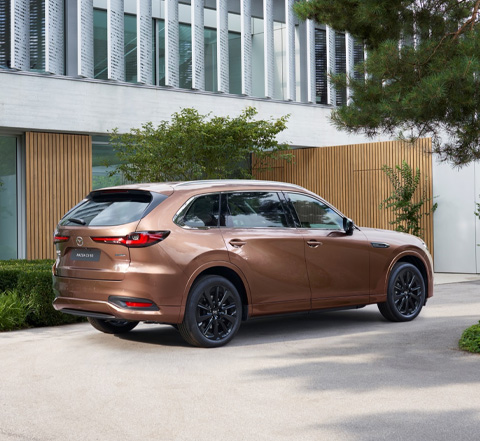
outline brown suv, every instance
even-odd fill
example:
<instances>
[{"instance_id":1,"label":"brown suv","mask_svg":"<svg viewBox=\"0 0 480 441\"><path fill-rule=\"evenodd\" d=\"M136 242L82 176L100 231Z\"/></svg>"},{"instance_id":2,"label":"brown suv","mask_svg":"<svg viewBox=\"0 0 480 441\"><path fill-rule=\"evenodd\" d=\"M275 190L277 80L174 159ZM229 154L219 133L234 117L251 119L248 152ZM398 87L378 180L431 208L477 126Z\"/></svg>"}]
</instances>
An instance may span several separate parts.
<instances>
[{"instance_id":1,"label":"brown suv","mask_svg":"<svg viewBox=\"0 0 480 441\"><path fill-rule=\"evenodd\" d=\"M431 257L423 241L416 237L396 232L358 227L320 197L299 186L276 182L222 180L130 185L94 191L62 218L55 233L57 258L53 270L56 309L66 313L86 316L94 328L107 333L129 332L140 321L175 324L185 340L195 346L216 347L229 342L239 329L241 321L255 316L333 308L356 308L375 303L385 318L392 321L408 321L415 318L433 292Z\"/></svg>"}]
</instances>

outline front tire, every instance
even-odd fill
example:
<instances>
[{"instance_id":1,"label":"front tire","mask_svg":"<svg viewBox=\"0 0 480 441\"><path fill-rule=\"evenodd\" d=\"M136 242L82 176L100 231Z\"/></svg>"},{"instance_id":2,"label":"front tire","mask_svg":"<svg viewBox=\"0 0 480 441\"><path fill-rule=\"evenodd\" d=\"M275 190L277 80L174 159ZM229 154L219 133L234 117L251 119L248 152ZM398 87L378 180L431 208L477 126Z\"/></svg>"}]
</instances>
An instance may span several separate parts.
<instances>
[{"instance_id":1,"label":"front tire","mask_svg":"<svg viewBox=\"0 0 480 441\"><path fill-rule=\"evenodd\" d=\"M195 346L209 348L222 346L231 341L239 329L241 322L242 303L237 289L227 278L212 275L201 278L192 288L187 303L183 322L179 326L179 331L186 342Z\"/></svg>"},{"instance_id":2,"label":"front tire","mask_svg":"<svg viewBox=\"0 0 480 441\"><path fill-rule=\"evenodd\" d=\"M89 317L87 319L94 328L102 332L109 334L118 334L125 333L130 331L138 325L139 321L129 321L121 319L101 319Z\"/></svg>"},{"instance_id":3,"label":"front tire","mask_svg":"<svg viewBox=\"0 0 480 441\"><path fill-rule=\"evenodd\" d=\"M416 318L419 314L425 302L426 297L425 282L421 273L418 268L411 264L403 262L398 262L393 268L390 275L387 294L387 301L383 303L378 303L379 310L386 319L395 322L401 322L410 321Z\"/></svg>"}]
</instances>

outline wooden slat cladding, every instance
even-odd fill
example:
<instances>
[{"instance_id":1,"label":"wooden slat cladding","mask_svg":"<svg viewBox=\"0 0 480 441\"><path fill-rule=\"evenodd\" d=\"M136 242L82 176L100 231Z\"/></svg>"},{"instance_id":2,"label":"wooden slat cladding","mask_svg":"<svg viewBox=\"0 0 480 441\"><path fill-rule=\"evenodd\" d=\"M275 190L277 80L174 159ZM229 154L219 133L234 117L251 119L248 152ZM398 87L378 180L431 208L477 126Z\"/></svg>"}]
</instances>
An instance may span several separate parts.
<instances>
[{"instance_id":1,"label":"wooden slat cladding","mask_svg":"<svg viewBox=\"0 0 480 441\"><path fill-rule=\"evenodd\" d=\"M385 229L395 229L390 223L394 218L392 211L380 210L378 205L391 194L393 188L382 170L383 164L392 167L401 164L404 159L412 168L420 168L423 186L427 177L427 196L432 198L432 171L431 138L419 139L414 146L400 141L384 142L329 147L288 150L296 156L293 162L289 164L282 161L275 162L270 170L256 173L256 177L260 179L288 182L300 185L320 195L335 206L359 225ZM423 217L421 225L424 230L424 238L433 256L433 215Z\"/></svg>"},{"instance_id":2,"label":"wooden slat cladding","mask_svg":"<svg viewBox=\"0 0 480 441\"><path fill-rule=\"evenodd\" d=\"M55 258L55 249L53 245L53 232L60 218L71 208L80 201L91 191L92 175L92 156L91 137L86 135L75 135L48 133L27 132L26 137L26 193L27 235L27 259L34 259Z\"/></svg>"}]
</instances>

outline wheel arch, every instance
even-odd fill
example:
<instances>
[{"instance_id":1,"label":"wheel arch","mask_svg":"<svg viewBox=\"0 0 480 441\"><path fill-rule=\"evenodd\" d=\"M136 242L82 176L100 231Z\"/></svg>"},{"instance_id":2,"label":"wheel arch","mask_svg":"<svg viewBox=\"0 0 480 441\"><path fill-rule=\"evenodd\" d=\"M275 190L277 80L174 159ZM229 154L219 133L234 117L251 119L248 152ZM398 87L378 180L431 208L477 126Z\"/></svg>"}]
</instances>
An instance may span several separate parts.
<instances>
[{"instance_id":1,"label":"wheel arch","mask_svg":"<svg viewBox=\"0 0 480 441\"><path fill-rule=\"evenodd\" d=\"M196 271L190 278L183 298L179 321L182 322L185 312L185 307L192 288L198 280L207 275L215 275L224 277L232 283L237 289L242 301L242 320L247 320L250 314L250 310L251 304L249 286L244 276L239 269L233 266L224 264L226 263L224 262L204 266Z\"/></svg>"}]
</instances>

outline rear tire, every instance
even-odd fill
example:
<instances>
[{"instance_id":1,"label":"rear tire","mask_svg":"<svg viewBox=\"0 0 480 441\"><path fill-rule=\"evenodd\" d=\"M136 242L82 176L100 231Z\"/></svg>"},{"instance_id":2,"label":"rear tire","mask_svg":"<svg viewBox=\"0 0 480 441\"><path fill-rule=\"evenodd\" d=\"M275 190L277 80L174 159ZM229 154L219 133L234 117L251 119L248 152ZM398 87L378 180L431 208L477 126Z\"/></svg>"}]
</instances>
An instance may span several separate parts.
<instances>
[{"instance_id":1,"label":"rear tire","mask_svg":"<svg viewBox=\"0 0 480 441\"><path fill-rule=\"evenodd\" d=\"M125 333L130 331L138 325L139 321L129 321L121 319L101 319L89 317L87 319L94 328L104 333L111 334L118 334Z\"/></svg>"},{"instance_id":2,"label":"rear tire","mask_svg":"<svg viewBox=\"0 0 480 441\"><path fill-rule=\"evenodd\" d=\"M418 268L411 264L403 262L398 262L393 268L391 272L388 284L387 301L383 303L378 303L379 310L386 319L395 322L401 322L410 321L416 318L419 314L425 302L426 296L425 283L422 275Z\"/></svg>"},{"instance_id":3,"label":"rear tire","mask_svg":"<svg viewBox=\"0 0 480 441\"><path fill-rule=\"evenodd\" d=\"M183 322L179 326L179 331L186 342L195 346L209 348L222 346L232 340L240 327L242 316L242 303L236 287L227 279L220 276L211 275L204 277L194 284L188 298Z\"/></svg>"}]
</instances>

